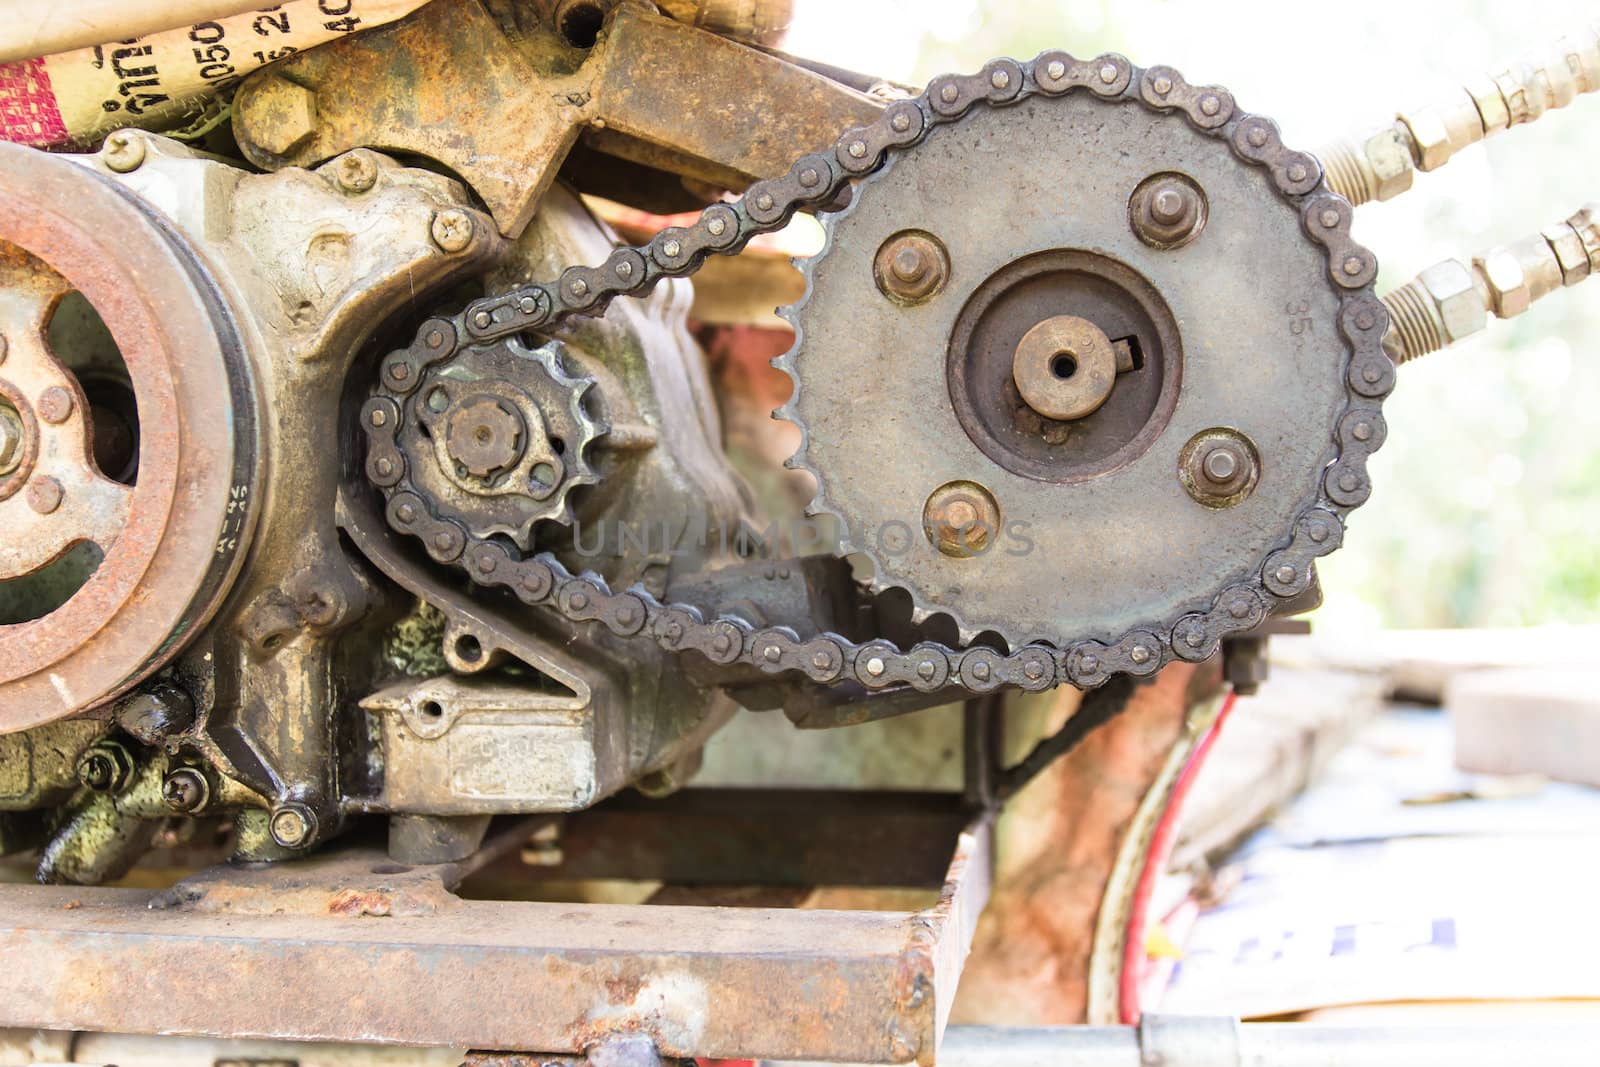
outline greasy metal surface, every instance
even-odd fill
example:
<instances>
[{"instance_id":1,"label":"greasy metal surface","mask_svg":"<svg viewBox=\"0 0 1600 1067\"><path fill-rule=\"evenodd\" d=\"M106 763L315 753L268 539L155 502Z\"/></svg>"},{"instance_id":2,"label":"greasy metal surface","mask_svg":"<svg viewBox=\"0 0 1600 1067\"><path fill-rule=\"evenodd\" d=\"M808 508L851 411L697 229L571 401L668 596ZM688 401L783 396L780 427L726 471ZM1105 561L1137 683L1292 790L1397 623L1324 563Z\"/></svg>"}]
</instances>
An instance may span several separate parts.
<instances>
[{"instance_id":1,"label":"greasy metal surface","mask_svg":"<svg viewBox=\"0 0 1600 1067\"><path fill-rule=\"evenodd\" d=\"M8 355L0 370L0 390L24 415L29 434L25 463L0 486L11 490L0 503L6 542L0 550L0 576L14 577L54 558L74 542L93 539L106 557L69 602L37 620L0 627L0 732L24 728L88 708L129 687L163 664L214 609L242 557L251 532L255 439L253 401L237 330L217 299L215 281L183 241L89 167L10 144L0 146L0 241L14 249L4 257L3 329ZM122 353L140 409L140 478L131 490L99 473L91 460L86 398L78 384L47 349L44 330L51 309L69 287L78 289L102 316ZM30 274L17 245L43 260L56 273Z\"/></svg>"},{"instance_id":2,"label":"greasy metal surface","mask_svg":"<svg viewBox=\"0 0 1600 1067\"><path fill-rule=\"evenodd\" d=\"M83 889L64 910L58 893L35 886L0 887L0 1026L387 1043L580 1053L612 1033L642 1033L665 1055L932 1064L975 920L989 892L989 826L981 822L962 834L937 905L912 913L513 903L460 900L446 890L471 864L416 871L367 851L257 871L219 869L166 891ZM161 975L164 993L159 999L126 995L129 974Z\"/></svg>"},{"instance_id":3,"label":"greasy metal surface","mask_svg":"<svg viewBox=\"0 0 1600 1067\"><path fill-rule=\"evenodd\" d=\"M308 166L361 146L415 153L438 161L463 178L483 198L504 234L520 233L582 129L601 150L711 183L736 187L779 173L789 164L795 145L824 143L849 126L872 120L882 103L768 54L661 16L635 1L618 5L592 50L573 48L542 23L510 34L475 0L436 0L404 20L288 58L246 80L235 100L235 130L250 161L264 167Z\"/></svg>"},{"instance_id":4,"label":"greasy metal surface","mask_svg":"<svg viewBox=\"0 0 1600 1067\"><path fill-rule=\"evenodd\" d=\"M569 266L557 281L532 283L473 302L458 317L429 319L412 345L389 353L382 366L384 389L393 394L459 347L602 313L618 295L637 296L784 224L799 208L830 204L853 179L865 178L844 214L825 222L833 237L861 226L872 236L867 256L923 212L920 184L874 213L859 210L869 194L920 173L958 190L970 186L969 161L987 159L994 139L1014 145L1027 165L1040 121L1078 123L1088 140L1169 136L1193 152L1219 203L1238 201L1254 241L1281 241L1291 301L1271 306L1277 289L1244 287L1235 274L1196 271L1193 243L1159 263L1123 222L1120 194L1146 172L1114 154L1037 161L1047 188L1063 170L1090 195L1086 212L1051 215L1034 228L1015 228L1044 198L1019 196L1027 182L1002 184L961 220L1002 236L973 246L972 277L993 279L1035 257L1084 256L1070 246L1109 214L1114 251L1195 291L1176 295L1200 345L1198 396L1179 428L1209 405L1247 410L1273 430L1262 447L1284 446L1284 468L1254 507L1228 510L1235 522L1204 526L1182 511L1148 538L1141 505L1171 505L1175 456L1136 437L1143 451L1085 486L1075 505L1122 507L1121 521L1103 521L1091 549L1019 568L990 553L965 569L910 533L917 514L910 483L982 461L963 446L936 373L872 376L885 390L867 390L853 353L904 350L908 328L921 331L913 359L928 362L950 335L953 296L887 319L880 295L853 285L871 266L822 272L827 254L805 261L812 284L805 304L783 312L797 324L796 348L774 363L796 380L796 395L778 414L823 433L806 437L793 462L818 474L821 488L809 507L845 525L845 548L873 556L886 529L901 529L911 550L875 553L874 590L905 588L911 574L914 622L942 613L970 641L981 626L1011 639L1009 655L981 646L960 651L929 641L905 651L884 639L861 645L828 632L807 639L784 627L759 628L739 614L706 620L694 605L663 603L653 590L614 592L604 579L572 572L555 557L513 558L504 546L478 541L459 555L471 576L576 622L599 622L620 638L646 634L667 650L696 650L715 665L802 672L816 682L937 690L951 681L978 693L1010 684L1036 690L1067 682L1092 688L1116 673L1148 675L1173 658L1204 660L1228 633L1246 629L1309 585L1312 560L1339 547L1346 514L1371 494L1364 465L1383 437L1379 403L1393 386L1394 368L1381 346L1387 315L1371 291L1377 260L1349 237L1351 207L1325 190L1315 158L1283 146L1271 121L1238 110L1225 90L1188 85L1172 68L1137 69L1114 54L1087 61L1048 51L1027 65L995 59L977 76L940 76L920 98L894 103L869 127L846 131L831 153L802 156L784 177L758 182L737 202L711 205L691 225L664 228L644 248L618 248L598 267ZM996 500L1048 533L1060 522L1071 471L1046 489L1008 467ZM1202 295L1243 301L1281 329L1282 358L1267 361L1239 355L1239 345L1257 341L1197 302ZM930 457L924 465L881 464L881 419L861 418L867 400L888 401L899 454ZM425 540L455 535L414 496L390 501L415 507L400 529ZM837 361L815 391L800 382L806 352ZM1114 566L1127 545L1135 545L1142 598L1125 596L1130 570ZM823 475L829 453L841 463L867 466L836 487ZM393 433L368 425L370 455L393 454ZM1107 491L1158 475L1155 497ZM804 324L813 303L835 287L825 321ZM1229 400L1237 360L1248 380L1240 398ZM1303 432L1316 419L1327 419L1331 435ZM1052 151L1069 154L1073 138L1056 138ZM1285 401L1297 420L1272 421ZM1031 555L1041 542L1026 536L1020 555ZM1072 581L1085 581L1083 596L1068 595ZM1068 247L1038 248L1045 236ZM1048 538L1047 553L1071 542Z\"/></svg>"}]
</instances>

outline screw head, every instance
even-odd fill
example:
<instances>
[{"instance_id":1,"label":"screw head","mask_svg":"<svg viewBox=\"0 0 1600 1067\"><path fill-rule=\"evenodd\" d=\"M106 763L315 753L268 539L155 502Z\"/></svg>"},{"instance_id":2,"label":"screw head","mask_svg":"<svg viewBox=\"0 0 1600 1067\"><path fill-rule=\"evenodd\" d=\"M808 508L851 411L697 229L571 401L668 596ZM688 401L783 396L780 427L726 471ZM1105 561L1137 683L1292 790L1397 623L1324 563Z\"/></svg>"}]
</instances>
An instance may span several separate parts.
<instances>
[{"instance_id":1,"label":"screw head","mask_svg":"<svg viewBox=\"0 0 1600 1067\"><path fill-rule=\"evenodd\" d=\"M430 228L430 233L437 246L447 253L458 253L464 250L471 244L476 228L472 216L461 209L452 208L439 211L434 215Z\"/></svg>"},{"instance_id":2,"label":"screw head","mask_svg":"<svg viewBox=\"0 0 1600 1067\"><path fill-rule=\"evenodd\" d=\"M103 145L102 157L108 168L115 172L126 173L134 171L145 161L147 152L144 138L136 133L126 130L118 130L107 136Z\"/></svg>"},{"instance_id":3,"label":"screw head","mask_svg":"<svg viewBox=\"0 0 1600 1067\"><path fill-rule=\"evenodd\" d=\"M375 185L379 171L375 154L365 149L356 149L341 156L334 164L335 177L340 187L345 191L352 194L358 194L368 191Z\"/></svg>"},{"instance_id":4,"label":"screw head","mask_svg":"<svg viewBox=\"0 0 1600 1067\"><path fill-rule=\"evenodd\" d=\"M945 483L933 491L926 499L923 514L923 530L930 543L944 555L956 559L970 558L983 554L1000 535L1001 513L995 498L987 488L976 482L959 480Z\"/></svg>"},{"instance_id":5,"label":"screw head","mask_svg":"<svg viewBox=\"0 0 1600 1067\"><path fill-rule=\"evenodd\" d=\"M281 847L288 849L299 849L305 847L315 835L317 824L316 816L306 804L291 801L273 810L269 822L269 830L274 841Z\"/></svg>"},{"instance_id":6,"label":"screw head","mask_svg":"<svg viewBox=\"0 0 1600 1067\"><path fill-rule=\"evenodd\" d=\"M201 772L191 767L181 767L171 771L163 781L162 798L168 807L179 813L193 813L204 807L210 795L209 783Z\"/></svg>"},{"instance_id":7,"label":"screw head","mask_svg":"<svg viewBox=\"0 0 1600 1067\"><path fill-rule=\"evenodd\" d=\"M948 253L938 238L926 232L913 230L896 233L881 245L874 259L874 277L880 291L893 302L908 306L920 305L935 296L944 286L948 278L950 267Z\"/></svg>"}]
</instances>

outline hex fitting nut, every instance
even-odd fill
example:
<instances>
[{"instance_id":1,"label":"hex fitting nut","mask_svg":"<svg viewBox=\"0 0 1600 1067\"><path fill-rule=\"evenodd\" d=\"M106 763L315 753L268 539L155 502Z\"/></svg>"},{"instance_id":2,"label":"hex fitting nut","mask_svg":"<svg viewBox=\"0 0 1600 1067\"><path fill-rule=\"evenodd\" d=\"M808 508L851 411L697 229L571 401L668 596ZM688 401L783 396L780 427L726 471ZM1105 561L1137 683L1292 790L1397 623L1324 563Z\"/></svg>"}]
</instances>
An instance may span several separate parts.
<instances>
[{"instance_id":1,"label":"hex fitting nut","mask_svg":"<svg viewBox=\"0 0 1600 1067\"><path fill-rule=\"evenodd\" d=\"M1418 275L1417 280L1437 311L1442 326L1445 343L1451 343L1484 329L1487 324L1488 314L1482 293L1478 289L1473 273L1466 265L1457 260L1446 260L1427 268Z\"/></svg>"},{"instance_id":2,"label":"hex fitting nut","mask_svg":"<svg viewBox=\"0 0 1600 1067\"><path fill-rule=\"evenodd\" d=\"M1384 342L1396 362L1404 362L1438 350L1484 328L1488 318L1485 297L1471 268L1457 260L1445 260L1426 269L1409 283L1385 295L1383 301L1391 316L1391 332Z\"/></svg>"},{"instance_id":3,"label":"hex fitting nut","mask_svg":"<svg viewBox=\"0 0 1600 1067\"><path fill-rule=\"evenodd\" d=\"M1408 131L1397 123L1379 130L1363 140L1345 139L1326 147L1320 155L1330 187L1356 206L1367 202L1388 200L1412 188L1415 171Z\"/></svg>"},{"instance_id":4,"label":"hex fitting nut","mask_svg":"<svg viewBox=\"0 0 1600 1067\"><path fill-rule=\"evenodd\" d=\"M1485 136L1503 131L1510 126L1510 114L1501 91L1492 79L1485 75L1479 75L1467 81L1464 86L1478 113Z\"/></svg>"},{"instance_id":5,"label":"hex fitting nut","mask_svg":"<svg viewBox=\"0 0 1600 1067\"><path fill-rule=\"evenodd\" d=\"M1566 224L1577 235L1587 259L1589 273L1600 273L1600 201L1587 204L1567 220Z\"/></svg>"},{"instance_id":6,"label":"hex fitting nut","mask_svg":"<svg viewBox=\"0 0 1600 1067\"><path fill-rule=\"evenodd\" d=\"M1450 130L1442 113L1436 107L1428 106L1413 110L1398 117L1410 135L1413 158L1417 168L1427 172L1443 166L1457 150L1452 143Z\"/></svg>"},{"instance_id":7,"label":"hex fitting nut","mask_svg":"<svg viewBox=\"0 0 1600 1067\"><path fill-rule=\"evenodd\" d=\"M1530 283L1519 257L1510 248L1500 247L1488 251L1473 259L1473 266L1486 285L1491 309L1498 318L1508 318L1525 312L1531 305L1533 297Z\"/></svg>"}]
</instances>

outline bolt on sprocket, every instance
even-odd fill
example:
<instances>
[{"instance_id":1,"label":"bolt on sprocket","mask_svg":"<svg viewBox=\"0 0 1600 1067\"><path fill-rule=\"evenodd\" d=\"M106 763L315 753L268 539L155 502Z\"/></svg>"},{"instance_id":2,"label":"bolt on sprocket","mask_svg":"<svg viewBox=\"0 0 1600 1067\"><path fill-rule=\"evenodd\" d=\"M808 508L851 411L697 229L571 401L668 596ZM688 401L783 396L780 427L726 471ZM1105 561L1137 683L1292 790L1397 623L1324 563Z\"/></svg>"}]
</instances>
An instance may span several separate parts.
<instances>
[{"instance_id":1,"label":"bolt on sprocket","mask_svg":"<svg viewBox=\"0 0 1600 1067\"><path fill-rule=\"evenodd\" d=\"M372 398L362 411L367 429L394 427L397 432L368 451L368 475L390 493L418 494L431 502L431 510L464 533L448 537L452 544L504 535L526 552L537 521L571 523L571 493L579 486L597 482L589 454L594 443L606 433L605 425L587 410L585 399L594 379L567 373L557 341L530 348L514 337L466 347L424 366L411 389Z\"/></svg>"}]
</instances>

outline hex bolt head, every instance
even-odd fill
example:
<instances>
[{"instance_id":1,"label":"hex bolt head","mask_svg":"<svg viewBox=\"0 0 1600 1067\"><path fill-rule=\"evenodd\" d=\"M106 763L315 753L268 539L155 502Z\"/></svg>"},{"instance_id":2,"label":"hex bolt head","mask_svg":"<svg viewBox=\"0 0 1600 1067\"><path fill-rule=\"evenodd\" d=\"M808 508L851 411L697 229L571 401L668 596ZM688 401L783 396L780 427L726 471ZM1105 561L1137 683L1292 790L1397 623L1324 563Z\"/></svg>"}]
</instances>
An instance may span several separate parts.
<instances>
[{"instance_id":1,"label":"hex bolt head","mask_svg":"<svg viewBox=\"0 0 1600 1067\"><path fill-rule=\"evenodd\" d=\"M108 168L117 173L127 173L138 169L146 159L147 151L144 139L140 134L129 130L118 130L107 136L103 144L102 158Z\"/></svg>"},{"instance_id":2,"label":"hex bolt head","mask_svg":"<svg viewBox=\"0 0 1600 1067\"><path fill-rule=\"evenodd\" d=\"M959 559L975 557L987 551L998 538L1001 528L1001 512L991 492L981 484L969 481L952 481L938 487L926 499L923 515L924 532L930 543L946 556Z\"/></svg>"},{"instance_id":3,"label":"hex bolt head","mask_svg":"<svg viewBox=\"0 0 1600 1067\"><path fill-rule=\"evenodd\" d=\"M1191 177L1177 172L1163 172L1146 177L1135 189L1129 200L1129 223L1135 234L1147 245L1164 250L1177 248L1192 242L1205 227L1208 216L1208 204L1204 191Z\"/></svg>"},{"instance_id":4,"label":"hex bolt head","mask_svg":"<svg viewBox=\"0 0 1600 1067\"><path fill-rule=\"evenodd\" d=\"M125 788L133 773L133 760L125 748L116 742L103 741L92 746L81 755L76 766L77 777L84 786L94 792L107 793L119 793Z\"/></svg>"},{"instance_id":5,"label":"hex bolt head","mask_svg":"<svg viewBox=\"0 0 1600 1067\"><path fill-rule=\"evenodd\" d=\"M315 92L273 73L264 73L248 80L235 100L235 129L242 143L279 157L287 156L312 138L316 131Z\"/></svg>"},{"instance_id":6,"label":"hex bolt head","mask_svg":"<svg viewBox=\"0 0 1600 1067\"><path fill-rule=\"evenodd\" d=\"M274 841L281 847L288 849L299 849L307 846L315 836L317 825L316 816L307 805L297 802L289 802L274 809L269 820L270 833Z\"/></svg>"},{"instance_id":7,"label":"hex bolt head","mask_svg":"<svg viewBox=\"0 0 1600 1067\"><path fill-rule=\"evenodd\" d=\"M202 809L210 798L210 785L203 773L193 767L178 767L167 774L162 787L162 798L168 807L179 813L193 813Z\"/></svg>"},{"instance_id":8,"label":"hex bolt head","mask_svg":"<svg viewBox=\"0 0 1600 1067\"><path fill-rule=\"evenodd\" d=\"M949 277L950 265L948 253L936 236L922 231L903 231L892 236L880 246L873 264L874 278L881 292L892 301L909 306L924 303L941 291Z\"/></svg>"},{"instance_id":9,"label":"hex bolt head","mask_svg":"<svg viewBox=\"0 0 1600 1067\"><path fill-rule=\"evenodd\" d=\"M1207 507L1218 509L1232 507L1246 499L1254 489L1260 475L1260 457L1254 445L1244 434L1230 428L1218 427L1202 431L1191 438L1181 451L1179 461L1179 480L1193 499Z\"/></svg>"},{"instance_id":10,"label":"hex bolt head","mask_svg":"<svg viewBox=\"0 0 1600 1067\"><path fill-rule=\"evenodd\" d=\"M334 163L334 176L341 189L350 194L359 194L368 191L375 185L379 172L377 159L374 153L365 149L355 149L339 157Z\"/></svg>"},{"instance_id":11,"label":"hex bolt head","mask_svg":"<svg viewBox=\"0 0 1600 1067\"><path fill-rule=\"evenodd\" d=\"M437 212L431 222L430 233L437 246L447 253L458 253L466 249L472 242L475 232L475 224L471 215L460 209L451 208Z\"/></svg>"}]
</instances>

